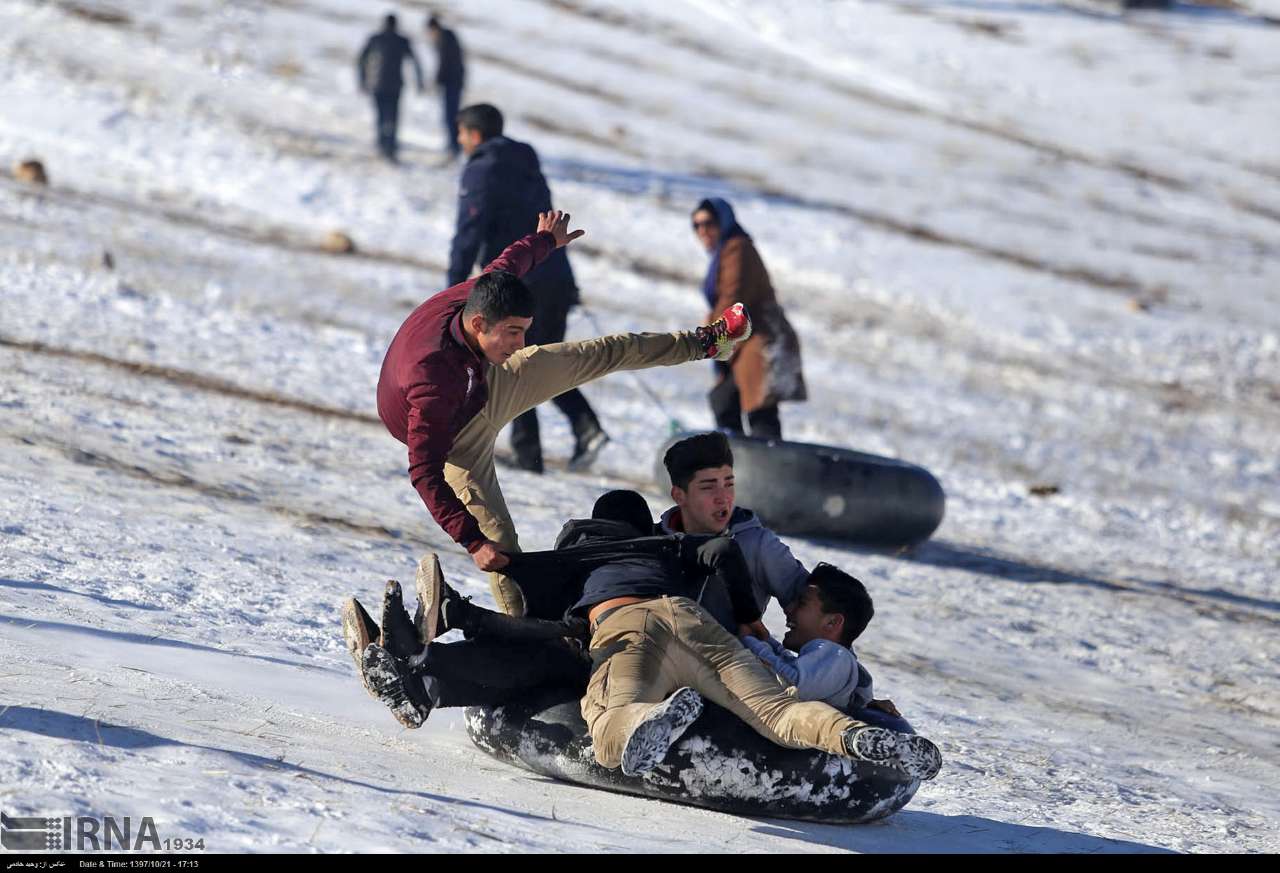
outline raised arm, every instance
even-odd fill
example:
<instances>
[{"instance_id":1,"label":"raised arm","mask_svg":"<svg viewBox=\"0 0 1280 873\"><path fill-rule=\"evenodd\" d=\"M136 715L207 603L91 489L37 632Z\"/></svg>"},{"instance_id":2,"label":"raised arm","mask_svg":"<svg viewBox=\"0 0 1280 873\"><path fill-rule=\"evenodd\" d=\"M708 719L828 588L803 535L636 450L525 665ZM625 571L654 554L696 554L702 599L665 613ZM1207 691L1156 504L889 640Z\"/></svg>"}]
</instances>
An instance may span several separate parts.
<instances>
[{"instance_id":1,"label":"raised arm","mask_svg":"<svg viewBox=\"0 0 1280 873\"><path fill-rule=\"evenodd\" d=\"M499 270L510 272L518 276L523 276L544 260L555 250L584 235L584 230L568 231L570 215L556 211L550 211L540 214L536 232L520 239L510 245L484 268L484 272Z\"/></svg>"}]
</instances>

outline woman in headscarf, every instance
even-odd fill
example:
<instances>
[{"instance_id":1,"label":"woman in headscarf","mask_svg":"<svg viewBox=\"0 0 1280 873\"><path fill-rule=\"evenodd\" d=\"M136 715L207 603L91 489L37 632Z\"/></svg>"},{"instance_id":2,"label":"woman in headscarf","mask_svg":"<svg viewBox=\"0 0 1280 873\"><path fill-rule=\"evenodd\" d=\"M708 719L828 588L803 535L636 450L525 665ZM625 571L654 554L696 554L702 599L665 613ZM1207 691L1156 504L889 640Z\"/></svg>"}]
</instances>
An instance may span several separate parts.
<instances>
[{"instance_id":1,"label":"woman in headscarf","mask_svg":"<svg viewBox=\"0 0 1280 873\"><path fill-rule=\"evenodd\" d=\"M712 257L702 289L711 311L707 322L719 317L723 311L739 301L745 304L752 317L754 332L729 363L715 362L717 383L708 396L718 429L742 435L744 412L751 437L782 439L778 403L785 400L796 401L807 399L798 338L785 317L763 263L750 237L737 222L731 206L723 198L713 197L702 200L692 214L693 232Z\"/></svg>"}]
</instances>

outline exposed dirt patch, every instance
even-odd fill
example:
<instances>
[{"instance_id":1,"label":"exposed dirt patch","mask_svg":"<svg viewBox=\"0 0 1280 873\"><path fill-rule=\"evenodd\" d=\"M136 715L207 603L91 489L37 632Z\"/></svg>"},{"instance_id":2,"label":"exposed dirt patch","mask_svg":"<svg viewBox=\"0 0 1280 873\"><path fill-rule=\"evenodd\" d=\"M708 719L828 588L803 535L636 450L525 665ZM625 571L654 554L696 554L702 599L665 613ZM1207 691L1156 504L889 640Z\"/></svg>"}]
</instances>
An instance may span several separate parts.
<instances>
[{"instance_id":1,"label":"exposed dirt patch","mask_svg":"<svg viewBox=\"0 0 1280 873\"><path fill-rule=\"evenodd\" d=\"M1009 42L1022 42L1018 38L1019 26L1013 23L999 21L992 19L947 19L962 29L970 33Z\"/></svg>"},{"instance_id":2,"label":"exposed dirt patch","mask_svg":"<svg viewBox=\"0 0 1280 873\"><path fill-rule=\"evenodd\" d=\"M125 12L106 6L88 6L73 2L61 2L57 5L65 12L75 17L98 24L103 24L116 27L130 27L133 23L132 18Z\"/></svg>"}]
</instances>

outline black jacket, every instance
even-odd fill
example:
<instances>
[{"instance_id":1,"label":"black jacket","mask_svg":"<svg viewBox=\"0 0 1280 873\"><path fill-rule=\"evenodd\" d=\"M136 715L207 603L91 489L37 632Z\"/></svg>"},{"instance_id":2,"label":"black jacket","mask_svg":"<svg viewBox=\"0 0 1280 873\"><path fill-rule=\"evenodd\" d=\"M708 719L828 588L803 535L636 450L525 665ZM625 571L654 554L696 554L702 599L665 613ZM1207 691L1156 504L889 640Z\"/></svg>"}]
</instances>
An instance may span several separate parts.
<instances>
[{"instance_id":1,"label":"black jacket","mask_svg":"<svg viewBox=\"0 0 1280 873\"><path fill-rule=\"evenodd\" d=\"M465 74L465 66L462 48L454 32L450 30L441 28L440 38L437 44L438 64L435 80L438 85L452 85L460 87L464 84Z\"/></svg>"},{"instance_id":2,"label":"black jacket","mask_svg":"<svg viewBox=\"0 0 1280 873\"><path fill-rule=\"evenodd\" d=\"M382 30L370 37L359 57L357 64L357 75L360 88L378 94L391 94L399 92L403 87L402 66L406 58L414 64L418 86L423 87L423 74L417 58L407 38L394 30Z\"/></svg>"},{"instance_id":3,"label":"black jacket","mask_svg":"<svg viewBox=\"0 0 1280 873\"><path fill-rule=\"evenodd\" d=\"M525 596L529 616L557 618L562 610L569 615L585 615L592 605L619 596L682 596L698 601L708 573L720 576L728 590L735 623L750 623L762 616L753 594L750 572L737 544L729 536L701 537L678 534L637 538L635 529L623 523L598 520L570 520L560 532L553 551L514 553L505 572L518 582ZM726 628L736 635L736 626Z\"/></svg>"},{"instance_id":4,"label":"black jacket","mask_svg":"<svg viewBox=\"0 0 1280 873\"><path fill-rule=\"evenodd\" d=\"M526 144L500 136L484 141L470 156L462 176L455 233L451 247L448 285L452 286L466 280L477 262L488 263L514 241L535 231L539 213L551 210L551 196L535 150ZM551 297L566 307L578 303L576 283L564 249L559 249L522 278L536 295Z\"/></svg>"}]
</instances>

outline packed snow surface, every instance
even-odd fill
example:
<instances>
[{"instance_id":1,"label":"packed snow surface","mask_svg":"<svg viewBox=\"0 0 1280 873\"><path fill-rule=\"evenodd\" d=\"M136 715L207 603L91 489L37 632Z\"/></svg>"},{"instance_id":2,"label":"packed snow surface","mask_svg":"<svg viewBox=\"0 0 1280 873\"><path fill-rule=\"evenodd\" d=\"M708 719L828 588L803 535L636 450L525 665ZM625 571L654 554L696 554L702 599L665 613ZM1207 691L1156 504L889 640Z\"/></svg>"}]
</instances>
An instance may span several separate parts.
<instances>
[{"instance_id":1,"label":"packed snow surface","mask_svg":"<svg viewBox=\"0 0 1280 873\"><path fill-rule=\"evenodd\" d=\"M339 605L354 594L376 611L384 579L410 580L419 555L438 550L451 584L487 603L483 574L434 525L407 481L405 451L377 422L373 392L384 348L407 312L443 284L460 168L444 160L437 99L405 95L402 166L373 159L372 106L355 90L353 57L382 9L356 1L0 0L0 164L40 159L49 186L0 177L0 805L8 816L151 815L162 838L203 838L208 851L1280 851L1280 585L1280 112L1280 9L1273 0L1122 14L1110 3L940 2L432 2L459 31L471 63L466 100L500 105L512 136L538 146L559 204L589 233L571 252L584 296L569 333L691 327L705 315L698 288L706 263L688 228L689 210L708 193L729 197L758 246L803 342L811 401L783 408L787 436L899 457L930 468L948 492L947 518L932 541L898 555L794 539L798 558L839 563L869 584L877 616L856 648L885 693L944 751L946 767L901 814L862 828L745 819L556 783L493 761L467 741L459 711L437 711L420 731L406 731L362 689L340 639ZM592 475L499 473L526 548L543 548L604 489L644 479L671 420L709 428L707 365L609 378L586 389L613 438ZM542 416L546 454L565 458L572 438L552 408ZM401 19L431 70L420 29L425 3L400 2ZM351 235L357 254L327 255L320 244L331 230Z\"/></svg>"}]
</instances>

